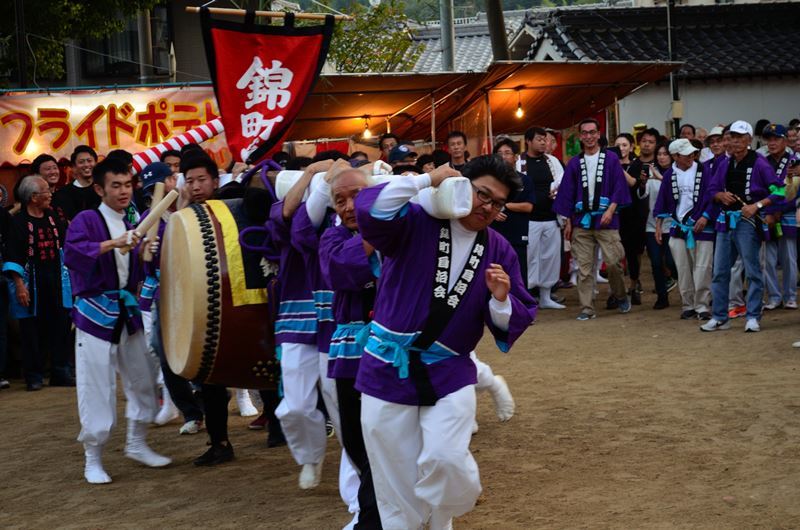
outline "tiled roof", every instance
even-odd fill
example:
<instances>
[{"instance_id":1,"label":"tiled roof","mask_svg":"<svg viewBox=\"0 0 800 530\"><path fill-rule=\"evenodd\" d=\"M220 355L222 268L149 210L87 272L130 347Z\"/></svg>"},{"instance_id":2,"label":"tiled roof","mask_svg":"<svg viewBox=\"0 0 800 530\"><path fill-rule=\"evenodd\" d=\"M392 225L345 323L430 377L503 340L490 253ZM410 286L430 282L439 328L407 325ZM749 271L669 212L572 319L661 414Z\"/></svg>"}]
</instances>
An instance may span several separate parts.
<instances>
[{"instance_id":1,"label":"tiled roof","mask_svg":"<svg viewBox=\"0 0 800 530\"><path fill-rule=\"evenodd\" d=\"M492 61L493 56L487 20L485 13L479 13L475 18L461 21L455 25L455 48L454 52L455 70L459 72L476 71L484 71ZM416 27L414 41L426 47L414 66L411 70L415 72L442 72L440 28L438 24ZM521 29L526 15L523 10L504 12L504 21L509 38Z\"/></svg>"},{"instance_id":2,"label":"tiled roof","mask_svg":"<svg viewBox=\"0 0 800 530\"><path fill-rule=\"evenodd\" d=\"M755 77L800 74L800 62L797 58L797 33L800 28L800 2L696 6L677 6L672 9L673 60L686 63L676 74L684 78ZM529 59L534 58L538 50L549 40L561 56L555 60L591 60L648 61L668 59L666 7L643 8L587 7L580 9L558 9L547 12L538 10L526 19L527 29L535 38L528 54Z\"/></svg>"}]
</instances>

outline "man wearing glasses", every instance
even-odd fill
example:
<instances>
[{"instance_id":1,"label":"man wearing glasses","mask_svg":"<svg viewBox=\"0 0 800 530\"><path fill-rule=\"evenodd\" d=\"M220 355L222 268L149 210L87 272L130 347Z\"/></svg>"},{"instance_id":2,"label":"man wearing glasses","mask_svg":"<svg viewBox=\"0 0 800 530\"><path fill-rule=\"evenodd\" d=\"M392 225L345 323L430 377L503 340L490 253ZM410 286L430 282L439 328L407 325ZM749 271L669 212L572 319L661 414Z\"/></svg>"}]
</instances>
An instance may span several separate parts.
<instances>
[{"instance_id":1,"label":"man wearing glasses","mask_svg":"<svg viewBox=\"0 0 800 530\"><path fill-rule=\"evenodd\" d=\"M600 137L599 122L588 117L579 123L579 130L583 152L569 161L553 207L556 213L566 218L564 234L565 239L571 241L573 255L579 264L578 293L581 311L576 320L583 321L595 318L593 271L596 246L600 246L608 271L609 283L621 314L630 312L631 304L626 292L621 262L624 252L619 233L618 208L627 206L631 200L623 170L618 158L614 153L600 148L599 141Z\"/></svg>"},{"instance_id":2,"label":"man wearing glasses","mask_svg":"<svg viewBox=\"0 0 800 530\"><path fill-rule=\"evenodd\" d=\"M502 236L488 228L503 208L512 192L521 189L521 179L514 169L496 156L481 156L467 162L462 171L473 185L472 213L461 219L443 220L431 217L419 206L408 201L422 189L439 186L445 179L460 174L454 169L442 165L431 172L364 189L356 197L356 218L362 237L383 257L372 321L358 340L364 346L355 386L361 393L361 422L383 528L451 528L452 519L471 510L481 490L477 465L469 450L476 405L476 367L469 354L476 347L487 325L501 351L506 351L531 323L537 308L522 282L516 253Z\"/></svg>"}]
</instances>

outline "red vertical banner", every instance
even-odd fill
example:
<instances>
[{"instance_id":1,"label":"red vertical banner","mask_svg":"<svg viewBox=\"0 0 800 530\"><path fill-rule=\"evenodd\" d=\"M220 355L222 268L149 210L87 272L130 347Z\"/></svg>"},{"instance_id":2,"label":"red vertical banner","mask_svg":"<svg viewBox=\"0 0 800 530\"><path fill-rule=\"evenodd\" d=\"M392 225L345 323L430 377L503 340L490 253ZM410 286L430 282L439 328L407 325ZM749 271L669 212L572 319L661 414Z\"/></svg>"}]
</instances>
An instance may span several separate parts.
<instances>
[{"instance_id":1,"label":"red vertical banner","mask_svg":"<svg viewBox=\"0 0 800 530\"><path fill-rule=\"evenodd\" d=\"M326 59L333 28L334 18L330 15L322 26L294 27L294 14L287 13L284 26L255 25L255 12L249 11L243 23L212 19L207 9L202 9L201 14L206 54L217 100L229 147L235 160L254 164L280 142L301 109L317 78Z\"/></svg>"}]
</instances>

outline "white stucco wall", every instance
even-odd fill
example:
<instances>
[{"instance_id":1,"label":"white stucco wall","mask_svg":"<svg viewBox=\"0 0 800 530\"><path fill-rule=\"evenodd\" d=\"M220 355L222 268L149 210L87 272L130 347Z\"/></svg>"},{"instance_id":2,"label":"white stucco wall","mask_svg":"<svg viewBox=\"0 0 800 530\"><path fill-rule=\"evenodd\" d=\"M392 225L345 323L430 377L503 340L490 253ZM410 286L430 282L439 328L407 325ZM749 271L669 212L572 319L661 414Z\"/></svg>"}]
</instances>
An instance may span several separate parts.
<instances>
[{"instance_id":1,"label":"white stucco wall","mask_svg":"<svg viewBox=\"0 0 800 530\"><path fill-rule=\"evenodd\" d=\"M719 123L729 123L738 119L745 119L753 125L762 118L786 124L791 118L800 117L800 79L762 81L754 80L719 81L679 83L679 94L684 106L682 122L709 129ZM670 93L668 83L648 86L619 101L621 131L630 132L635 123L646 123L663 131L666 121L670 121Z\"/></svg>"}]
</instances>

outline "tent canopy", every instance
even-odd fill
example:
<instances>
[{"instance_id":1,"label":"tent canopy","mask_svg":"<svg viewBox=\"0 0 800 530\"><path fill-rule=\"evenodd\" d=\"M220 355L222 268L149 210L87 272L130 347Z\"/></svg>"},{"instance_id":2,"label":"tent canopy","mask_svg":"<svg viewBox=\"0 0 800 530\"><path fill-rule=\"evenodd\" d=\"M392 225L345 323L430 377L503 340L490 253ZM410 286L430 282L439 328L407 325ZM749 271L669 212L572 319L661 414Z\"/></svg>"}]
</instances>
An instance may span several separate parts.
<instances>
[{"instance_id":1,"label":"tent canopy","mask_svg":"<svg viewBox=\"0 0 800 530\"><path fill-rule=\"evenodd\" d=\"M671 71L679 67L681 63L649 62L501 62L492 64L486 72L448 73L430 73L342 74L321 76L289 133L287 140L303 140L319 138L344 138L362 133L368 121L372 134L386 133L386 120L390 119L391 131L406 139L422 140L431 138L431 108L435 104L435 126L438 138L447 132L447 123L462 114L480 99L489 97L493 133L521 133L533 122L556 128L565 128L613 103L645 84L662 79ZM520 103L525 113L521 120L514 115Z\"/></svg>"}]
</instances>

